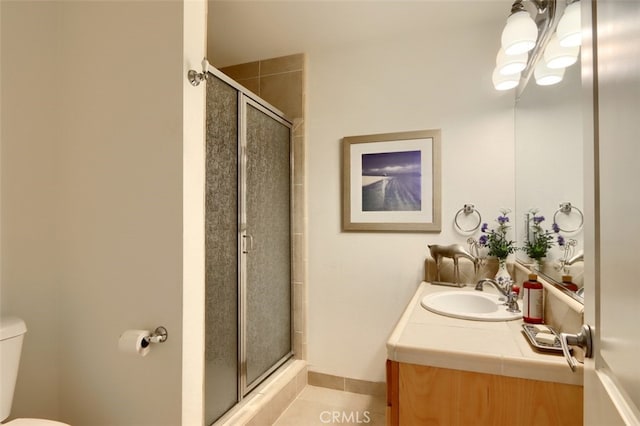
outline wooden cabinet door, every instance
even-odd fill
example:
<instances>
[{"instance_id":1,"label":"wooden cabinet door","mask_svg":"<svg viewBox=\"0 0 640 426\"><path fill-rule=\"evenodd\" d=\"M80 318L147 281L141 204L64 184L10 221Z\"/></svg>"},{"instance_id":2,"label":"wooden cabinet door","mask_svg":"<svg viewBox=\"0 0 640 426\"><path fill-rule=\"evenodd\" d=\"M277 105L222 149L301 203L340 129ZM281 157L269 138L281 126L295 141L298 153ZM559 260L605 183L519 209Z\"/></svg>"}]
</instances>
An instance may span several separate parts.
<instances>
[{"instance_id":1,"label":"wooden cabinet door","mask_svg":"<svg viewBox=\"0 0 640 426\"><path fill-rule=\"evenodd\" d=\"M484 425L492 426L537 425L582 425L582 387L578 386L455 370L392 362L388 366L388 380L389 397L387 424L404 426L433 425L453 426ZM397 380L392 376L397 373ZM397 400L392 400L397 393Z\"/></svg>"}]
</instances>

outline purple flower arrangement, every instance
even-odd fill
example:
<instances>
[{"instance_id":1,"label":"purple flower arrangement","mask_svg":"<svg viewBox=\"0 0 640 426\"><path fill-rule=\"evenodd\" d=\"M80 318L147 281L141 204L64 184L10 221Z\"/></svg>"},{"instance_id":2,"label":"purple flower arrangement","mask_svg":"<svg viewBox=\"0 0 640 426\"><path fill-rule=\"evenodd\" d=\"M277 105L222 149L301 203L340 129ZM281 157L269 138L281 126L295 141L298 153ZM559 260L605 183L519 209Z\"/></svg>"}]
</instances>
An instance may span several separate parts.
<instances>
[{"instance_id":1,"label":"purple flower arrangement","mask_svg":"<svg viewBox=\"0 0 640 426\"><path fill-rule=\"evenodd\" d=\"M516 249L514 245L514 241L507 238L507 232L510 227L508 214L511 212L507 209L500 209L501 214L496 219L498 226L494 229L489 229L488 224L484 222L481 227L482 235L479 237L478 242L480 246L489 248L488 255L490 256L494 256L501 260L505 260L509 254L514 253Z\"/></svg>"},{"instance_id":2,"label":"purple flower arrangement","mask_svg":"<svg viewBox=\"0 0 640 426\"><path fill-rule=\"evenodd\" d=\"M530 216L529 220L531 223L532 236L526 242L523 248L522 248L530 258L539 261L546 256L548 251L556 242L560 246L565 246L565 240L563 236L559 234L560 229L557 223L552 223L552 231L544 230L540 224L545 220L545 217L541 215L537 215L538 211L537 209L530 210Z\"/></svg>"}]
</instances>

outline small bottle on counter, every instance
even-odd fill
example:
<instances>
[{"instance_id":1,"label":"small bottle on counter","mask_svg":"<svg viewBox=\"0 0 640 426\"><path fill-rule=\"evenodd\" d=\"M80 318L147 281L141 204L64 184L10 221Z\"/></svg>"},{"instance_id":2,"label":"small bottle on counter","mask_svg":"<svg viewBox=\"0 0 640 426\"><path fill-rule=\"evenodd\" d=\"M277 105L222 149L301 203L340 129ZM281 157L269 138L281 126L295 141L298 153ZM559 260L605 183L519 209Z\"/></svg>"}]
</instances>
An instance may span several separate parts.
<instances>
[{"instance_id":1,"label":"small bottle on counter","mask_svg":"<svg viewBox=\"0 0 640 426\"><path fill-rule=\"evenodd\" d=\"M572 276L570 275L563 275L562 278L562 283L564 287L570 290L575 292L579 289L578 285L572 282Z\"/></svg>"},{"instance_id":2,"label":"small bottle on counter","mask_svg":"<svg viewBox=\"0 0 640 426\"><path fill-rule=\"evenodd\" d=\"M523 319L525 323L542 324L543 322L543 287L541 283L537 281L537 274L529 274L529 280L523 283Z\"/></svg>"}]
</instances>

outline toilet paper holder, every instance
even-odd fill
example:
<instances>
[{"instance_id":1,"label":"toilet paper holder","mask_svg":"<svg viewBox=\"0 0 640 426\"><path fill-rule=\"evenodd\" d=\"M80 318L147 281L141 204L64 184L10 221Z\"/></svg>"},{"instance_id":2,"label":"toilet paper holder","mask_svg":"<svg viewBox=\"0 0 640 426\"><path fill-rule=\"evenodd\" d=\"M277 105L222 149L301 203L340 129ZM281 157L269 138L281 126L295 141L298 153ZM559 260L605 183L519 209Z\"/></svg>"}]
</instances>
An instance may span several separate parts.
<instances>
[{"instance_id":1,"label":"toilet paper holder","mask_svg":"<svg viewBox=\"0 0 640 426\"><path fill-rule=\"evenodd\" d=\"M162 343L166 341L168 337L168 333L166 328L162 326L158 326L149 336L143 338L142 346L145 347L152 343Z\"/></svg>"}]
</instances>

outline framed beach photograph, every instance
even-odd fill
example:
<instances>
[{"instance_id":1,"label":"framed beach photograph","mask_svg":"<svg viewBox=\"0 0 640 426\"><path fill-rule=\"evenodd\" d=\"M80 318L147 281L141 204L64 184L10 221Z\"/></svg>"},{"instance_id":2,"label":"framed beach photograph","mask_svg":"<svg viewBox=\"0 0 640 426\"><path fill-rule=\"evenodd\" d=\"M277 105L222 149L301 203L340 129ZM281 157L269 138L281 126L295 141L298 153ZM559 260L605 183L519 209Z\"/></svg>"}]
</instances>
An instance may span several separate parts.
<instances>
[{"instance_id":1,"label":"framed beach photograph","mask_svg":"<svg viewBox=\"0 0 640 426\"><path fill-rule=\"evenodd\" d=\"M342 140L342 188L343 194L342 231L436 232L441 232L441 210L440 129L345 137Z\"/></svg>"}]
</instances>

